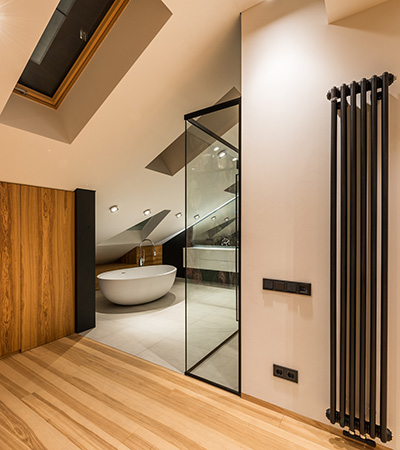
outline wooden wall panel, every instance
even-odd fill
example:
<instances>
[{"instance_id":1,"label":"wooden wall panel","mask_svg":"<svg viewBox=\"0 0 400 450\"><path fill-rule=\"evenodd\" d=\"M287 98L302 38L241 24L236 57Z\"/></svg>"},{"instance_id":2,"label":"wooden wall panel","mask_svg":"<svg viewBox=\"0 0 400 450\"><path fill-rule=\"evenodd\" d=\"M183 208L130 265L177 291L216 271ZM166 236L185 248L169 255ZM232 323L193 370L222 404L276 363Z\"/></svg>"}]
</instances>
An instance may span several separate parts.
<instances>
[{"instance_id":1,"label":"wooden wall panel","mask_svg":"<svg viewBox=\"0 0 400 450\"><path fill-rule=\"evenodd\" d=\"M163 248L162 245L155 245L156 253L155 258L153 254L153 249L152 245L147 245L142 247L142 252L145 251L145 266L150 265L162 265L162 252ZM139 266L139 245L129 252L124 255L115 262L119 263L125 263Z\"/></svg>"},{"instance_id":2,"label":"wooden wall panel","mask_svg":"<svg viewBox=\"0 0 400 450\"><path fill-rule=\"evenodd\" d=\"M21 347L22 351L32 348L73 333L75 328L74 307L75 300L74 287L74 193L64 191L26 186L21 186L21 265L22 337Z\"/></svg>"},{"instance_id":3,"label":"wooden wall panel","mask_svg":"<svg viewBox=\"0 0 400 450\"><path fill-rule=\"evenodd\" d=\"M18 185L0 182L0 357L20 350L20 322L21 318L20 313L20 244L20 186Z\"/></svg>"}]
</instances>

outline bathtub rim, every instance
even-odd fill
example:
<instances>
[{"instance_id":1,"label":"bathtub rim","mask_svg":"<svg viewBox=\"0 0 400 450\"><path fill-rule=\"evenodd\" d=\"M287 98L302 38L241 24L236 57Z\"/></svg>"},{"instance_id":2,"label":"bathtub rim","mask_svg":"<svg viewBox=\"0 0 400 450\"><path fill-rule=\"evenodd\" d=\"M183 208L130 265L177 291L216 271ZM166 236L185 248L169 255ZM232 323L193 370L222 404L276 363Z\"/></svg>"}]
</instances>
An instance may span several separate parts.
<instances>
[{"instance_id":1,"label":"bathtub rim","mask_svg":"<svg viewBox=\"0 0 400 450\"><path fill-rule=\"evenodd\" d=\"M106 271L99 274L95 277L99 280L112 281L128 281L138 279L143 279L159 277L167 275L172 273L177 272L177 267L170 265L159 264L157 265L153 265L138 267L129 267L125 269L114 269L110 271ZM128 271L133 270L139 270L145 268L149 268L152 267L168 267L172 269L162 273L156 274L150 274L146 276L137 277L133 278L110 278L102 277L102 275L108 274L119 273Z\"/></svg>"}]
</instances>

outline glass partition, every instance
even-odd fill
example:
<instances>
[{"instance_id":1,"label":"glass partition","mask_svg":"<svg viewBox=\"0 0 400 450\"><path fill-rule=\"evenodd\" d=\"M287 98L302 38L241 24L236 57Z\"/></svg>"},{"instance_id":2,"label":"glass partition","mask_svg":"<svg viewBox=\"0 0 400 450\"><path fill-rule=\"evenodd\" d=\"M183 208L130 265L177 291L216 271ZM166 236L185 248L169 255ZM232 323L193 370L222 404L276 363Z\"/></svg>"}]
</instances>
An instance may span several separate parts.
<instances>
[{"instance_id":1,"label":"glass partition","mask_svg":"<svg viewBox=\"0 0 400 450\"><path fill-rule=\"evenodd\" d=\"M204 111L206 112L186 116L186 282L186 373L237 393L240 391L239 358L239 213L240 157L239 159L240 99Z\"/></svg>"}]
</instances>

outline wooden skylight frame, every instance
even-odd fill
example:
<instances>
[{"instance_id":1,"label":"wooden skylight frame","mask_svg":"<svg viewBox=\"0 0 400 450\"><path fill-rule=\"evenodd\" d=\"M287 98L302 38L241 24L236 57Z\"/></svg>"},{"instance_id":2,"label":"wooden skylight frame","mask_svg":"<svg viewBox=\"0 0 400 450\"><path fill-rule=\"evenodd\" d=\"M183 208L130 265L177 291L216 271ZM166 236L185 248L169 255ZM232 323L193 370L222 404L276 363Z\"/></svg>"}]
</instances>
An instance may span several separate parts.
<instances>
[{"instance_id":1,"label":"wooden skylight frame","mask_svg":"<svg viewBox=\"0 0 400 450\"><path fill-rule=\"evenodd\" d=\"M55 110L59 107L83 71L122 13L131 0L115 0L77 59L52 97L46 95L25 86L19 83L14 88L13 93L51 108Z\"/></svg>"}]
</instances>

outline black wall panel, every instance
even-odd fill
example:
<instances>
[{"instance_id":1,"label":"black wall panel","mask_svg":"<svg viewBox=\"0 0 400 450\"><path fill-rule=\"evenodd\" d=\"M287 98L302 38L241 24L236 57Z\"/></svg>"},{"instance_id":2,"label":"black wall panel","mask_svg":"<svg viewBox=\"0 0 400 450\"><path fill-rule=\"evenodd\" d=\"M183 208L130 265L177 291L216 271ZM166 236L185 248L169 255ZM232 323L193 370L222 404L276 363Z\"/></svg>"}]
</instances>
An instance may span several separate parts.
<instances>
[{"instance_id":1,"label":"black wall panel","mask_svg":"<svg viewBox=\"0 0 400 450\"><path fill-rule=\"evenodd\" d=\"M80 189L76 189L75 192L75 289L75 331L78 333L86 330L95 327L95 223L95 191Z\"/></svg>"}]
</instances>

